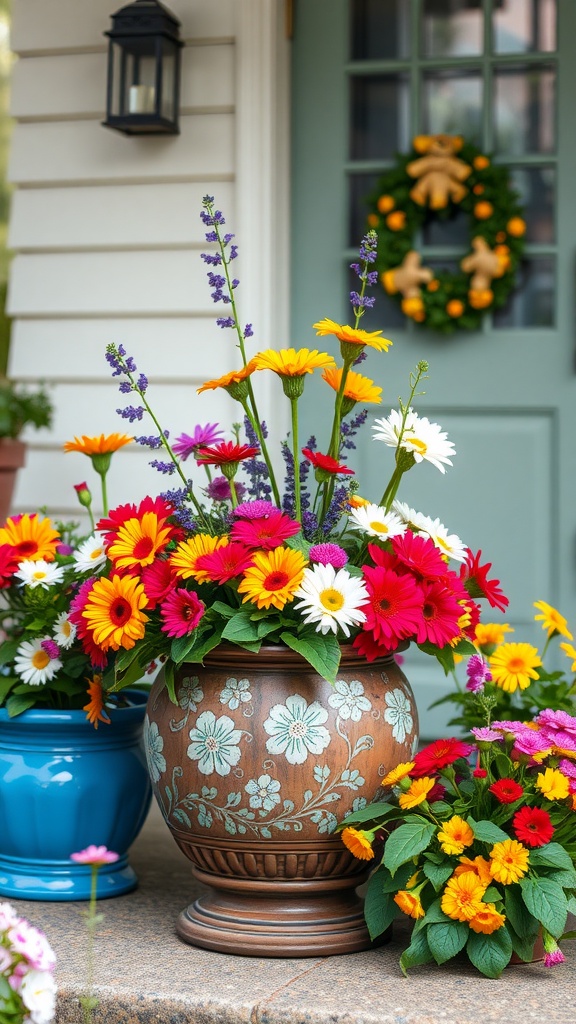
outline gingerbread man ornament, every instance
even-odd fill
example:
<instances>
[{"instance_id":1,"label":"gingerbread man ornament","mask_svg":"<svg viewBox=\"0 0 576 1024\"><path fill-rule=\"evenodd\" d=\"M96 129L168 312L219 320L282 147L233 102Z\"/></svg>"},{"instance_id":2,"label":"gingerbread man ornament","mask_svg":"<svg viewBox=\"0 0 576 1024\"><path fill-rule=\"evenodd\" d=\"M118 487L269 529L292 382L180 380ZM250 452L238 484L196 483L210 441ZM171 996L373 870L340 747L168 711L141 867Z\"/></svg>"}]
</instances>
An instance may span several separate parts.
<instances>
[{"instance_id":1,"label":"gingerbread man ornament","mask_svg":"<svg viewBox=\"0 0 576 1024\"><path fill-rule=\"evenodd\" d=\"M472 172L472 167L455 155L461 149L463 141L460 137L440 134L433 136L419 136L413 141L416 148L425 155L407 164L406 171L410 177L418 179L410 194L412 200L422 206L428 205L432 209L441 209L446 207L450 199L455 203L460 202L467 192L467 188L462 184Z\"/></svg>"},{"instance_id":2,"label":"gingerbread man ornament","mask_svg":"<svg viewBox=\"0 0 576 1024\"><path fill-rule=\"evenodd\" d=\"M463 271L471 274L468 296L470 304L473 308L484 308L492 303L493 295L491 288L492 280L503 276L510 264L509 249L505 246L499 246L492 250L483 237L476 236L471 243L473 253L463 258L460 264Z\"/></svg>"}]
</instances>

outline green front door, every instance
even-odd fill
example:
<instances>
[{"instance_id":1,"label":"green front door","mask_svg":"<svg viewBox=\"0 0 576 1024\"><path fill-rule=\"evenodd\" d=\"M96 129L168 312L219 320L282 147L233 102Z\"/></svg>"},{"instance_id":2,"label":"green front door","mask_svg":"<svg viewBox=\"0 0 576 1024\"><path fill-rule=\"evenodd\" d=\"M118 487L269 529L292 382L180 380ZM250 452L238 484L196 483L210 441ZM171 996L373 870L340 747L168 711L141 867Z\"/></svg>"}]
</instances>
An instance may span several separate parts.
<instances>
[{"instance_id":1,"label":"green front door","mask_svg":"<svg viewBox=\"0 0 576 1024\"><path fill-rule=\"evenodd\" d=\"M381 327L395 343L387 355L373 353L361 371L384 386L384 403L372 408L354 462L363 495L378 502L392 466L384 448L371 440L370 417L385 415L407 391L409 371L423 358L431 364L425 395L417 403L418 412L443 425L458 452L445 476L429 465L416 466L404 480L400 498L443 523L490 562L511 602L506 620L516 629L513 639L540 643L543 634L533 621L533 602L542 599L559 608L576 630L576 340L574 291L576 220L574 189L576 62L576 2L564 0L296 0L293 61L293 191L292 344L320 347L310 326L325 315L342 323L351 323L349 266L366 226L365 196L417 133L460 133L510 168L523 201L528 226L526 254L517 289L505 308L484 319L481 331L442 336L409 323L379 286L376 304L361 326ZM427 262L448 265L467 251L468 232L457 217L446 229L434 224L418 242ZM409 652L408 669L422 711L447 687L441 672L418 652ZM320 390L307 424L321 446ZM444 728L445 712L426 716L422 732L429 736ZM486 621L500 621L499 612L487 610Z\"/></svg>"}]
</instances>

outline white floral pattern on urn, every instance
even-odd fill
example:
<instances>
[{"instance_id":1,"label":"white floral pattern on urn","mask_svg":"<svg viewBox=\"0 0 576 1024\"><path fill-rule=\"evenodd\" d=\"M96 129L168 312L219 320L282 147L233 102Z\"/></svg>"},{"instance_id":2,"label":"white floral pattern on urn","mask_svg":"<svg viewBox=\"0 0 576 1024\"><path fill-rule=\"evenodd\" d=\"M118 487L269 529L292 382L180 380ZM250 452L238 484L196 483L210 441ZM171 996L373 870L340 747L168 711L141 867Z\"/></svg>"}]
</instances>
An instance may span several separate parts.
<instances>
[{"instance_id":1,"label":"white floral pattern on urn","mask_svg":"<svg viewBox=\"0 0 576 1024\"><path fill-rule=\"evenodd\" d=\"M220 703L228 706L231 710L235 710L243 703L249 703L252 699L252 695L250 689L250 681L246 678L238 680L232 677L227 679L226 684L219 696Z\"/></svg>"},{"instance_id":2,"label":"white floral pattern on urn","mask_svg":"<svg viewBox=\"0 0 576 1024\"><path fill-rule=\"evenodd\" d=\"M207 775L215 773L221 776L227 776L233 767L237 765L241 755L239 744L243 732L235 728L235 724L229 716L225 715L217 718L212 711L205 711L198 718L195 726L190 731L189 735L191 742L187 749L187 754L190 759L198 761L198 770Z\"/></svg>"},{"instance_id":3,"label":"white floral pattern on urn","mask_svg":"<svg viewBox=\"0 0 576 1024\"><path fill-rule=\"evenodd\" d=\"M162 752L164 747L164 741L159 732L158 726L156 722L150 722L148 715L145 716L143 731L143 739L149 774L153 782L156 783L160 780L160 776L165 772L167 767L165 758Z\"/></svg>"},{"instance_id":4,"label":"white floral pattern on urn","mask_svg":"<svg viewBox=\"0 0 576 1024\"><path fill-rule=\"evenodd\" d=\"M267 751L273 755L283 754L290 764L303 764L307 759L309 754L321 754L331 742L330 733L324 724L328 718L328 713L317 700L310 704L297 693L287 698L285 704L276 704L270 709L269 718L262 724L270 737L266 744Z\"/></svg>"},{"instance_id":5,"label":"white floral pattern on urn","mask_svg":"<svg viewBox=\"0 0 576 1024\"><path fill-rule=\"evenodd\" d=\"M412 733L414 726L414 719L412 713L412 706L410 700L400 688L396 688L385 695L385 700L388 707L384 713L384 717L387 723L392 725L392 736L400 743L404 743L407 737Z\"/></svg>"}]
</instances>

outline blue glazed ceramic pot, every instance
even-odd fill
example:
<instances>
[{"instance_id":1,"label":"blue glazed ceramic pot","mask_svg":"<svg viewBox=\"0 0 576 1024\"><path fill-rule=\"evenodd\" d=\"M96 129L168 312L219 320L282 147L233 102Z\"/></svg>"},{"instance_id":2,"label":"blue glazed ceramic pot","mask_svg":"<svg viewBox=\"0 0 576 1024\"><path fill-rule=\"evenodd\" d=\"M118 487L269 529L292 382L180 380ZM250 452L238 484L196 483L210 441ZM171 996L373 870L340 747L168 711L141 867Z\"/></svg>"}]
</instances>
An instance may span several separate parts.
<instances>
[{"instance_id":1,"label":"blue glazed ceramic pot","mask_svg":"<svg viewBox=\"0 0 576 1024\"><path fill-rule=\"evenodd\" d=\"M142 731L147 695L145 691L129 691L130 705L110 711L111 725L100 724L98 731L87 721L85 711L30 710L10 720L5 708L0 708L0 896L51 901L85 900L90 898L91 868L70 861L70 855L92 844L103 845L121 855L116 863L99 868L97 897L104 898L124 894L137 886L137 877L128 862L127 851L141 829L150 804L151 790L142 743Z\"/></svg>"}]
</instances>

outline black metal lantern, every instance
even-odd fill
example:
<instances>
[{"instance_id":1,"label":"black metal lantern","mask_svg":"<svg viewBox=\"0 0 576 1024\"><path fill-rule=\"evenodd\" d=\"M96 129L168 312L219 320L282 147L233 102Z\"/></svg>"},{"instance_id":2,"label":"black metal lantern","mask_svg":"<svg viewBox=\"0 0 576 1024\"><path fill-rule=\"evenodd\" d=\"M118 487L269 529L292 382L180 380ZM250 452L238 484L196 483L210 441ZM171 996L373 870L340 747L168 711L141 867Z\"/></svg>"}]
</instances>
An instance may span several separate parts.
<instances>
[{"instance_id":1,"label":"black metal lantern","mask_svg":"<svg viewBox=\"0 0 576 1024\"><path fill-rule=\"evenodd\" d=\"M179 37L180 21L157 0L136 0L112 14L112 28L106 34L109 38L106 121L104 125L130 135L155 134L179 134L180 50L183 44Z\"/></svg>"}]
</instances>

